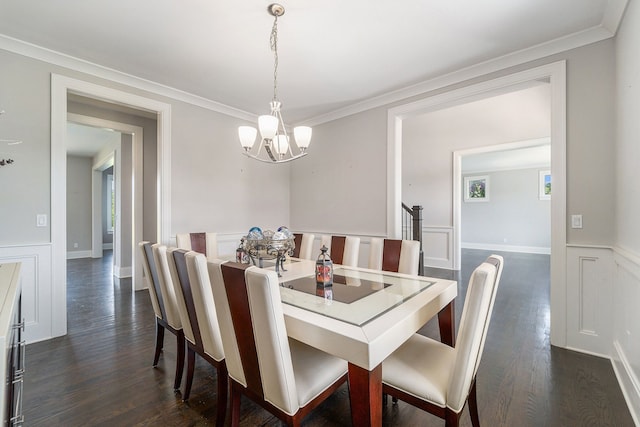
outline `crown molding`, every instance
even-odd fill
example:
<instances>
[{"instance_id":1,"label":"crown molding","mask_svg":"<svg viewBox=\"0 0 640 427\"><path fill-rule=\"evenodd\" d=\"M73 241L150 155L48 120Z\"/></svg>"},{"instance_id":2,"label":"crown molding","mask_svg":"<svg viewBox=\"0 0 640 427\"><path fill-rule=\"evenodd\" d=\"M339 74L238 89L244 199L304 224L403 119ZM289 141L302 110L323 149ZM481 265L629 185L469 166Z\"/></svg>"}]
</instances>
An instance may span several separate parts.
<instances>
[{"instance_id":1,"label":"crown molding","mask_svg":"<svg viewBox=\"0 0 640 427\"><path fill-rule=\"evenodd\" d=\"M600 25L560 38L469 66L456 71L375 97L356 102L346 107L301 121L295 124L314 126L368 110L390 104L444 87L569 50L604 40L615 36L627 6L629 0L609 0ZM84 73L99 78L108 80L159 95L164 96L247 121L257 121L257 115L190 93L93 63L0 34L0 49Z\"/></svg>"},{"instance_id":2,"label":"crown molding","mask_svg":"<svg viewBox=\"0 0 640 427\"><path fill-rule=\"evenodd\" d=\"M613 37L614 33L601 25L592 28L531 47L483 62L410 86L372 98L364 100L326 114L300 121L306 125L313 126L328 122L361 112L390 104L448 86L482 76L508 68L583 46L594 43Z\"/></svg>"},{"instance_id":3,"label":"crown molding","mask_svg":"<svg viewBox=\"0 0 640 427\"><path fill-rule=\"evenodd\" d=\"M36 45L0 34L0 49L62 67L87 74L97 78L104 79L158 95L164 96L233 117L249 121L257 121L257 115L196 95L116 70Z\"/></svg>"}]
</instances>

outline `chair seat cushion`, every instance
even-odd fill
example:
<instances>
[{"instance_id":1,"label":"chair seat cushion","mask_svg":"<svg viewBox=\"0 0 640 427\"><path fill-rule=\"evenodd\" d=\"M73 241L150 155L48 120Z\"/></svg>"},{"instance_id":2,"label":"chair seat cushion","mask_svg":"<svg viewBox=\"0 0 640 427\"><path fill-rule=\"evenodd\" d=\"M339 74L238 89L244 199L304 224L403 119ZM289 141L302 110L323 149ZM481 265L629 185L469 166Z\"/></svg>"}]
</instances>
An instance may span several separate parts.
<instances>
[{"instance_id":1,"label":"chair seat cushion","mask_svg":"<svg viewBox=\"0 0 640 427\"><path fill-rule=\"evenodd\" d=\"M320 394L342 376L347 373L348 366L346 361L319 350L293 339L289 339L289 343L292 359L292 363L295 374L295 380L300 408L304 406Z\"/></svg>"},{"instance_id":2,"label":"chair seat cushion","mask_svg":"<svg viewBox=\"0 0 640 427\"><path fill-rule=\"evenodd\" d=\"M410 339L384 361L382 365L382 379L384 383L411 395L430 402L440 407L446 407L446 392L450 378L451 370L455 361L455 349L439 342L415 333Z\"/></svg>"}]
</instances>

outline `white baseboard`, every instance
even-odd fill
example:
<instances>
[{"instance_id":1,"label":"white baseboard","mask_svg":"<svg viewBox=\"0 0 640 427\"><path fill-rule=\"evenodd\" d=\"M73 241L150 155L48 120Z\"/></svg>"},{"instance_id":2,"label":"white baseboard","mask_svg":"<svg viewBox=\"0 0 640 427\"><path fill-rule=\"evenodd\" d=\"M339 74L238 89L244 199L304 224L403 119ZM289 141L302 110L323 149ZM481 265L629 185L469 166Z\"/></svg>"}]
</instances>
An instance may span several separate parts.
<instances>
[{"instance_id":1,"label":"white baseboard","mask_svg":"<svg viewBox=\"0 0 640 427\"><path fill-rule=\"evenodd\" d=\"M68 250L66 259L76 259L87 258L91 258L92 255L91 250L86 250L84 251L69 251Z\"/></svg>"},{"instance_id":2,"label":"white baseboard","mask_svg":"<svg viewBox=\"0 0 640 427\"><path fill-rule=\"evenodd\" d=\"M628 407L632 417L636 425L640 425L640 381L634 374L631 366L618 342L614 341L613 345L611 362Z\"/></svg>"},{"instance_id":3,"label":"white baseboard","mask_svg":"<svg viewBox=\"0 0 640 427\"><path fill-rule=\"evenodd\" d=\"M112 250L113 248L113 243L103 243L102 248L104 250Z\"/></svg>"},{"instance_id":4,"label":"white baseboard","mask_svg":"<svg viewBox=\"0 0 640 427\"><path fill-rule=\"evenodd\" d=\"M132 268L131 266L127 267L118 267L114 266L114 276L118 278L131 278L132 276Z\"/></svg>"},{"instance_id":5,"label":"white baseboard","mask_svg":"<svg viewBox=\"0 0 640 427\"><path fill-rule=\"evenodd\" d=\"M463 242L460 247L467 249L478 249L511 252L529 253L536 254L545 254L549 255L551 252L550 248L540 247L521 246L505 245L496 244L474 243L467 243Z\"/></svg>"}]
</instances>

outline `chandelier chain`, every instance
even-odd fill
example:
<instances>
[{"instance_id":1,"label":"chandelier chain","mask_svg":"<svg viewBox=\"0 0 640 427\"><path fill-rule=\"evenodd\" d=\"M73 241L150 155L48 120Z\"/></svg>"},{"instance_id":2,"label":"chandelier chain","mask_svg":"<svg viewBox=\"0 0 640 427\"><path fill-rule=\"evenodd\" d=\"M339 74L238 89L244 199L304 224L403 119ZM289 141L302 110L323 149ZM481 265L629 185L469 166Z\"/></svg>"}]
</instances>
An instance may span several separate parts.
<instances>
[{"instance_id":1,"label":"chandelier chain","mask_svg":"<svg viewBox=\"0 0 640 427\"><path fill-rule=\"evenodd\" d=\"M273 101L277 101L277 81L278 59L278 45L277 47L278 39L278 32L277 25L278 17L276 14L274 21L270 37L270 45L271 49L274 53L274 71L273 75L274 79L273 88Z\"/></svg>"},{"instance_id":2,"label":"chandelier chain","mask_svg":"<svg viewBox=\"0 0 640 427\"><path fill-rule=\"evenodd\" d=\"M275 164L288 162L306 156L310 142L312 129L307 126L298 126L293 128L293 134L297 148L297 154L292 151L292 141L290 142L281 112L281 104L278 100L277 83L279 61L278 50L278 18L283 15L285 11L282 5L275 3L268 6L267 10L274 18L270 36L270 47L274 56L273 83L273 98L270 104L270 114L258 116L258 125L260 133L260 145L254 149L258 129L251 126L239 126L238 132L241 145L244 150L243 154L258 161Z\"/></svg>"}]
</instances>

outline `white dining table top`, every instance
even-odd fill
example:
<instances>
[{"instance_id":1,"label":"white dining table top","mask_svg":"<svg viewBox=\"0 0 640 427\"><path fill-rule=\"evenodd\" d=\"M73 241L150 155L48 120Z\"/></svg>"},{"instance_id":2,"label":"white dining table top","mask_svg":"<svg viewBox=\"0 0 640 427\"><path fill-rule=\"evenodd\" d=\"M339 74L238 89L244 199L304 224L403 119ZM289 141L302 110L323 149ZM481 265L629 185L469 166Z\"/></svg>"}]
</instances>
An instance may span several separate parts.
<instances>
[{"instance_id":1,"label":"white dining table top","mask_svg":"<svg viewBox=\"0 0 640 427\"><path fill-rule=\"evenodd\" d=\"M333 299L294 289L301 284L307 291L314 281L315 261L289 259L284 264L285 270L279 279L287 332L290 337L344 359L364 369L372 370L457 296L457 285L455 281L335 265L334 272ZM337 297L340 293L347 302L341 302ZM273 264L265 264L265 268L274 269ZM358 287L368 287L370 290L357 290Z\"/></svg>"}]
</instances>

